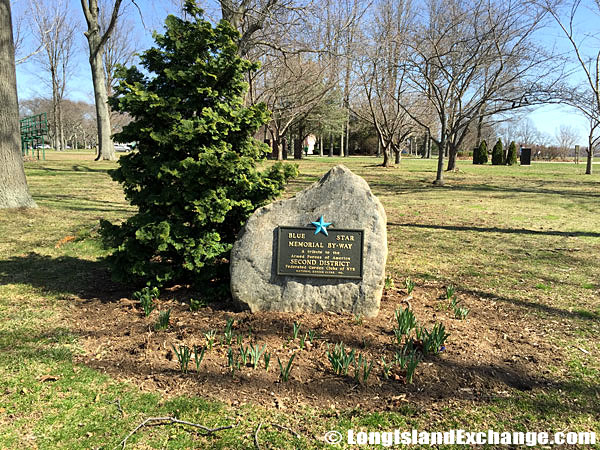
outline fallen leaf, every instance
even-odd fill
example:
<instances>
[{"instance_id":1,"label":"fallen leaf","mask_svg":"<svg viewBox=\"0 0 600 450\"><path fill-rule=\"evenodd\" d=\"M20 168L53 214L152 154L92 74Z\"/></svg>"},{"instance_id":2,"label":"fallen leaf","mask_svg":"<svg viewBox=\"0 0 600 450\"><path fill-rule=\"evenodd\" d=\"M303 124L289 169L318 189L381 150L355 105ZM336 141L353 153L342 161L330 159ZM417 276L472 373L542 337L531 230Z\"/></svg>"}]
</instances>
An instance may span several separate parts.
<instances>
[{"instance_id":1,"label":"fallen leaf","mask_svg":"<svg viewBox=\"0 0 600 450\"><path fill-rule=\"evenodd\" d=\"M38 378L38 381L43 382L58 381L59 379L59 377L52 375L45 375Z\"/></svg>"},{"instance_id":2,"label":"fallen leaf","mask_svg":"<svg viewBox=\"0 0 600 450\"><path fill-rule=\"evenodd\" d=\"M76 239L76 236L70 235L68 235L66 236L60 240L59 240L55 246L55 248L59 248L63 245Z\"/></svg>"}]
</instances>

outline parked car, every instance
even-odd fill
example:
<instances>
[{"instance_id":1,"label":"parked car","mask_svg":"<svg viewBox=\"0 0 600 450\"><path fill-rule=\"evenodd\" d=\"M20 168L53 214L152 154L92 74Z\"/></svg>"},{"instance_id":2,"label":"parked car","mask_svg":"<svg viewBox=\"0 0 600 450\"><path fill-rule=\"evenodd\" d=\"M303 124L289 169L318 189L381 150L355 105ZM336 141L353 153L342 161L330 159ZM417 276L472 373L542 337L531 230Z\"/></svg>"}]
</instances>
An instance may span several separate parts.
<instances>
[{"instance_id":1,"label":"parked car","mask_svg":"<svg viewBox=\"0 0 600 450\"><path fill-rule=\"evenodd\" d=\"M128 145L115 143L114 146L115 151L120 152L127 152L131 151L131 149Z\"/></svg>"}]
</instances>

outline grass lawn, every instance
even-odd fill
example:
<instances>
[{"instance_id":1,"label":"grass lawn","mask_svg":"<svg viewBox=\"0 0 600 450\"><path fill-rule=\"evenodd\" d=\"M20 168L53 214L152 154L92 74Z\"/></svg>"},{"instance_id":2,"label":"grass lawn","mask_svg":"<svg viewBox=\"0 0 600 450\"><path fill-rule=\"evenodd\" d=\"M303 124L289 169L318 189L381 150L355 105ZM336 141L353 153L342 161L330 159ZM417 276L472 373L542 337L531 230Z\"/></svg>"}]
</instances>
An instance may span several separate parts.
<instances>
[{"instance_id":1,"label":"grass lawn","mask_svg":"<svg viewBox=\"0 0 600 450\"><path fill-rule=\"evenodd\" d=\"M165 333L154 332L136 308L125 308L132 289L110 282L97 232L99 218L118 221L133 213L120 188L106 173L115 163L91 161L91 155L47 153L47 161L26 163L27 180L39 209L0 211L0 401L0 448L120 448L120 442L145 418L167 416L213 428L234 425L211 434L184 424L143 427L128 439L126 448L254 448L303 448L346 448L346 444L331 446L322 438L327 430L387 431L464 429L470 431L594 431L600 436L600 175L584 176L585 165L540 163L527 167L476 166L460 161L458 171L446 174L445 188L432 187L436 161L404 159L398 168L382 169L374 158L310 158L299 163L300 176L287 187L286 197L310 185L335 164L342 163L367 180L387 211L389 252L387 270L396 287L386 290L379 319L336 317L322 329L326 338L334 324L362 337L385 352L391 337L377 335L405 296L404 281L409 276L416 284L412 305L421 321L442 320L451 334L443 356L426 359L417 370L413 385L383 381L378 363L368 386L334 378L323 354L327 341L298 363L335 385L340 402L310 392L310 381L292 378L288 386L277 381L277 360L258 386L250 369L222 385L218 368L224 349L220 346L205 364L216 369L214 380L176 373L176 360L163 358L172 341L186 339L178 335L177 326ZM135 348L126 347L112 327L130 322L136 338L163 347L152 362L161 379L137 363ZM237 313L207 308L193 314L175 298L160 299L173 307L178 320L200 322L214 317L219 329L227 317L250 319ZM450 284L455 286L458 298L470 311L466 320L455 320L439 298ZM282 322L320 323L321 318L287 315ZM295 344L281 335L276 337L282 348Z\"/></svg>"}]
</instances>

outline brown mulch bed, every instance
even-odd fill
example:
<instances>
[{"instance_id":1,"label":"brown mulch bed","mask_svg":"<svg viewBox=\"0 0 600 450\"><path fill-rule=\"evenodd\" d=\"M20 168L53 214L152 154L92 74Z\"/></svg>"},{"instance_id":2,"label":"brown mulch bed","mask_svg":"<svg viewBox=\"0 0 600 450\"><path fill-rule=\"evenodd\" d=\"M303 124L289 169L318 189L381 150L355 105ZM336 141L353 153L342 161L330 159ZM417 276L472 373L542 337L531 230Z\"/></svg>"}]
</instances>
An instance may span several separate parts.
<instances>
[{"instance_id":1,"label":"brown mulch bed","mask_svg":"<svg viewBox=\"0 0 600 450\"><path fill-rule=\"evenodd\" d=\"M466 320L456 320L442 297L443 287L431 284L415 288L410 298L404 290L392 289L385 292L378 317L369 319L329 313L311 314L234 312L227 304L213 304L192 313L188 304L174 299L180 296L179 292L166 293L147 319L135 301L125 298L109 302L93 299L77 301L68 318L71 328L81 336L84 354L77 357L79 362L109 374L117 379L131 382L144 391L158 392L168 396L183 394L207 397L233 405L251 403L280 408L289 408L299 405L336 409L358 407L367 410L395 410L407 404L448 406L456 402L477 402L510 395L508 391L538 389L548 385L549 366L560 366L561 353L547 339L548 328L536 326L537 319L524 307L458 292L462 304L471 310ZM426 357L417 369L413 384L407 384L402 373L397 371L387 380L382 377L381 356L391 362L398 347L393 341L394 309L407 306L407 299L420 324L431 328L435 322L442 322L450 334L444 351L439 355ZM243 345L266 344L271 356L269 371L265 371L263 361L256 370L246 366L232 375L227 365L227 346L220 342L228 318L234 318L234 333L243 335ZM355 383L352 367L347 377L335 376L326 355L327 345L331 348L340 341L374 361L374 367L366 385ZM216 330L215 346L206 352L198 373L192 358L188 374L181 374L172 345L206 346L205 333L212 329ZM313 329L319 337L302 349L298 340L291 339L294 321L301 323L301 334ZM293 353L297 353L288 383L279 381L278 356L285 364ZM154 331L159 311L171 308L171 327L164 331ZM234 339L233 349L239 348Z\"/></svg>"}]
</instances>

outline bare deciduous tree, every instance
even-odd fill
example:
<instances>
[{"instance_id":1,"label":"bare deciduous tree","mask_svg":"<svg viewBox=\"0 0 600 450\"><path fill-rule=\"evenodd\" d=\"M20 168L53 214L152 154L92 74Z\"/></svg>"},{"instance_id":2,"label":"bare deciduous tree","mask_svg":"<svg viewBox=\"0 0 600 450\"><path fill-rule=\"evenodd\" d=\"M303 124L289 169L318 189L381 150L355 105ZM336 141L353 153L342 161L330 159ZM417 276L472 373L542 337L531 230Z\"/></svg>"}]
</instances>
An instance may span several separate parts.
<instances>
[{"instance_id":1,"label":"bare deciduous tree","mask_svg":"<svg viewBox=\"0 0 600 450\"><path fill-rule=\"evenodd\" d=\"M560 156L564 158L568 156L570 151L574 146L577 142L579 138L579 132L572 127L565 125L561 125L558 130L556 130L555 136L560 152Z\"/></svg>"},{"instance_id":2,"label":"bare deciduous tree","mask_svg":"<svg viewBox=\"0 0 600 450\"><path fill-rule=\"evenodd\" d=\"M287 30L291 32L293 28L304 23L304 11L308 9L306 5L301 5L295 0L219 0L222 17L241 33L238 43L240 55L247 57L258 47L269 47L282 52L298 50L298 46L289 46L291 39L283 40L280 35L278 39L272 39L274 30ZM294 32L289 34L293 36Z\"/></svg>"},{"instance_id":3,"label":"bare deciduous tree","mask_svg":"<svg viewBox=\"0 0 600 450\"><path fill-rule=\"evenodd\" d=\"M284 130L295 129L301 131L305 125L315 123L311 120L306 122L309 113L319 106L319 99L311 97L305 89L313 81L312 76L314 65L322 67L319 79L312 87L314 91L322 93L320 111L330 110L336 116L328 121L331 126L313 127L313 131L329 129L331 147L334 133L340 138L341 148L345 150L348 146L344 142L349 129L349 117L347 112L343 123L339 127L338 109L328 102L337 96L326 95L327 90L340 86L341 97L339 107L348 111L351 79L351 60L344 57L352 52L354 33L358 17L367 8L359 6L364 0L346 0L342 3L326 0L321 4L291 0L220 0L222 17L229 22L240 32L239 51L242 56L262 63L261 71L248 75L250 87L247 98L248 103L264 100L266 90L272 93L278 90L278 83L282 83L281 89L290 93L289 80L297 80L300 73L298 64L307 65L305 73L308 83L300 82L296 88L298 95L292 95L300 102L293 109L304 112L298 115L285 113L288 120L270 126L271 131ZM274 120L280 120L282 109L279 105L274 112ZM268 104L273 105L274 96L270 94ZM287 126L281 126L289 121L292 115L296 117ZM276 146L278 138L272 137ZM285 73L282 69L287 66Z\"/></svg>"},{"instance_id":4,"label":"bare deciduous tree","mask_svg":"<svg viewBox=\"0 0 600 450\"><path fill-rule=\"evenodd\" d=\"M299 55L291 55L285 59L279 58L268 61L265 66L264 78L261 83L256 85L257 93L256 101L263 101L272 112L272 117L268 127L269 132L272 138L273 148L278 160L283 159L283 152L282 141L285 135L293 124L299 124L318 106L331 87L325 83L323 79L321 66Z\"/></svg>"},{"instance_id":5,"label":"bare deciduous tree","mask_svg":"<svg viewBox=\"0 0 600 450\"><path fill-rule=\"evenodd\" d=\"M587 120L589 125L587 136L588 144L585 149L587 154L586 170L585 174L591 174L595 148L600 144L600 112L595 105L596 100L594 96L590 96L590 91L583 86L580 86L579 89L569 89L563 92L560 98L566 103L578 110Z\"/></svg>"},{"instance_id":6,"label":"bare deciduous tree","mask_svg":"<svg viewBox=\"0 0 600 450\"><path fill-rule=\"evenodd\" d=\"M107 95L112 96L115 81L115 73L118 65L126 66L131 65L139 46L133 23L121 12L118 17L112 32L106 42L103 54L103 62L106 80ZM110 8L108 4L108 0L101 0L100 5L99 18L100 30L106 30L110 27L111 16L109 16Z\"/></svg>"},{"instance_id":7,"label":"bare deciduous tree","mask_svg":"<svg viewBox=\"0 0 600 450\"><path fill-rule=\"evenodd\" d=\"M435 111L438 119L439 133L430 133L439 150L438 168L435 184L444 185L443 172L444 152L449 152L448 170L454 170L457 153L474 122L514 109L548 101L551 83L544 82L551 72L548 63L553 60L553 55L547 55L536 46L532 37L534 32L543 22L544 12L530 2L507 2L480 0L428 0L428 14L415 30L410 61L412 74L411 81L415 92L428 100L430 110ZM426 128L427 124L422 121L425 111L414 119Z\"/></svg>"},{"instance_id":8,"label":"bare deciduous tree","mask_svg":"<svg viewBox=\"0 0 600 450\"><path fill-rule=\"evenodd\" d=\"M35 207L35 203L30 195L26 180L20 146L19 112L18 108L14 45L13 39L10 0L0 0L0 105L3 105L0 109L0 208Z\"/></svg>"},{"instance_id":9,"label":"bare deciduous tree","mask_svg":"<svg viewBox=\"0 0 600 450\"><path fill-rule=\"evenodd\" d=\"M125 6L119 16L111 34L105 45L103 56L103 62L106 81L107 97L112 96L116 77L116 71L119 65L127 66L132 64L139 46L134 30L134 25L124 13L127 7ZM130 122L131 118L127 114L122 114L112 110L109 104L111 132L112 134L120 132L125 124ZM110 10L106 5L107 0L103 0L100 6L100 26L101 30L107 29L110 23L111 18L108 14Z\"/></svg>"},{"instance_id":10,"label":"bare deciduous tree","mask_svg":"<svg viewBox=\"0 0 600 450\"><path fill-rule=\"evenodd\" d=\"M110 112L107 101L108 97L104 70L103 57L105 46L117 22L122 0L115 0L110 15L110 19L105 29L101 29L98 0L80 0L88 28L84 33L87 39L89 48L89 60L91 69L94 92L98 133L98 154L97 159L115 160L115 152L111 137Z\"/></svg>"},{"instance_id":11,"label":"bare deciduous tree","mask_svg":"<svg viewBox=\"0 0 600 450\"><path fill-rule=\"evenodd\" d=\"M49 79L52 95L52 107L53 147L57 150L63 150L65 146L64 126L62 120L62 104L66 89L67 81L71 75L71 69L76 23L71 20L67 2L61 0L30 0L30 15L32 22L32 29L39 44L44 49L36 57L45 71L50 75Z\"/></svg>"},{"instance_id":12,"label":"bare deciduous tree","mask_svg":"<svg viewBox=\"0 0 600 450\"><path fill-rule=\"evenodd\" d=\"M355 108L355 114L373 125L377 133L381 150L384 158L382 166L387 167L393 165L392 152L396 155L395 162L399 164L402 144L415 129L415 123L408 111L408 105L414 101L406 91L407 68L402 62L407 59L408 42L412 17L413 15L411 1L392 2L381 1L375 6L374 21L368 27L368 34L363 41L364 52L359 69L359 79L364 89L366 104L364 109Z\"/></svg>"},{"instance_id":13,"label":"bare deciduous tree","mask_svg":"<svg viewBox=\"0 0 600 450\"><path fill-rule=\"evenodd\" d=\"M566 102L579 109L589 119L590 129L588 137L588 155L586 169L586 174L592 174L594 139L599 127L600 113L600 59L599 40L595 30L583 31L577 29L575 22L577 16L582 8L580 0L570 0L565 6L565 10L561 8L564 4L545 0L544 5L546 9L552 16L570 43L578 71L583 75L585 80L579 88L585 92L573 97L568 92ZM597 22L600 18L600 0L595 0L589 8L585 8L585 14L592 14ZM590 45L590 40L596 43L596 45Z\"/></svg>"},{"instance_id":14,"label":"bare deciduous tree","mask_svg":"<svg viewBox=\"0 0 600 450\"><path fill-rule=\"evenodd\" d=\"M533 122L530 118L526 118L518 122L513 129L513 135L517 143L522 146L528 146L541 145L541 134Z\"/></svg>"},{"instance_id":15,"label":"bare deciduous tree","mask_svg":"<svg viewBox=\"0 0 600 450\"><path fill-rule=\"evenodd\" d=\"M26 33L23 28L23 24L26 22L24 13L15 17L15 13L13 9L13 23L14 29L13 33L14 37L15 59L16 59L15 64L18 65L23 63L39 53L43 50L43 44L38 42L36 49L27 54L23 55L26 40L25 39ZM51 31L47 29L47 33Z\"/></svg>"},{"instance_id":16,"label":"bare deciduous tree","mask_svg":"<svg viewBox=\"0 0 600 450\"><path fill-rule=\"evenodd\" d=\"M323 42L327 44L322 47L330 61L333 78L338 79L337 84L342 95L341 107L344 112L345 118L340 135L340 155L349 156L350 118L350 97L356 80L352 75L356 55L360 50L363 43L360 34L360 22L365 20L367 11L372 9L373 0L342 0L340 1L328 1L323 9L325 15L321 14L318 18L317 27L325 30Z\"/></svg>"}]
</instances>

